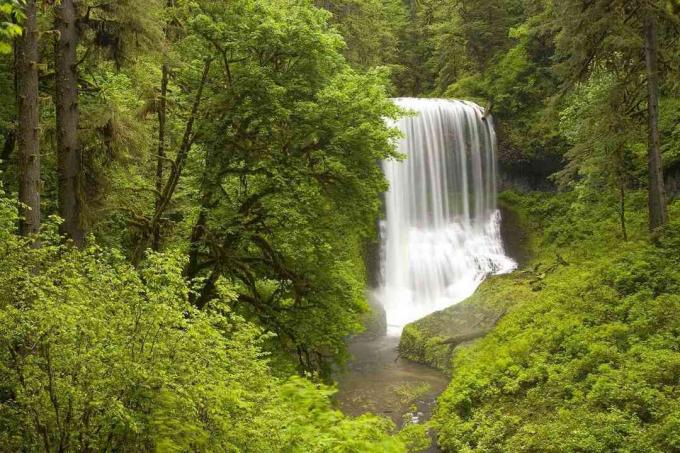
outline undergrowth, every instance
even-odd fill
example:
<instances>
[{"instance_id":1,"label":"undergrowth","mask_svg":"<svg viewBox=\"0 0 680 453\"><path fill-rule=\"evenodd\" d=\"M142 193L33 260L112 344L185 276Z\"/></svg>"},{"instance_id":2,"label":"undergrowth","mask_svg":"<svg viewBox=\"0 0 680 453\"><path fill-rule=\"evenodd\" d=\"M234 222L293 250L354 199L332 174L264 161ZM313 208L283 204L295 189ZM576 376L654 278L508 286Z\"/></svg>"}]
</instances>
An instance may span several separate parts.
<instances>
[{"instance_id":1,"label":"undergrowth","mask_svg":"<svg viewBox=\"0 0 680 453\"><path fill-rule=\"evenodd\" d=\"M479 342L458 348L452 362L452 382L440 399L434 423L439 433L439 442L445 451L638 452L680 451L680 221L675 220L652 238L647 231L643 193L629 195L626 227L629 239L624 242L617 212L610 207L585 200L573 192L565 194L502 194L505 201L515 205L533 233L532 248L537 254L522 272L530 276L533 296L517 302L492 332ZM671 206L671 219L680 219L680 202Z\"/></svg>"}]
</instances>

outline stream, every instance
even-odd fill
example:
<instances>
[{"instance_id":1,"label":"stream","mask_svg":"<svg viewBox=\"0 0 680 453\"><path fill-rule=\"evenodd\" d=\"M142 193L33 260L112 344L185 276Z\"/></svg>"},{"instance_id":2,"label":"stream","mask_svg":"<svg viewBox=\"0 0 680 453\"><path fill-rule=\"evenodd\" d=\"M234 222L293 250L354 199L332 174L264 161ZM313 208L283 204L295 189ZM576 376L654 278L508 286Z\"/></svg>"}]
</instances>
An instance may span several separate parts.
<instances>
[{"instance_id":1,"label":"stream","mask_svg":"<svg viewBox=\"0 0 680 453\"><path fill-rule=\"evenodd\" d=\"M438 396L447 386L448 378L442 373L434 369L399 357L397 351L399 335L388 335L379 337L357 337L348 345L352 358L345 371L337 376L339 391L335 397L340 409L348 415L355 416L368 412L391 418L400 429L405 422L416 423L423 423L430 419ZM435 441L427 452L438 452Z\"/></svg>"}]
</instances>

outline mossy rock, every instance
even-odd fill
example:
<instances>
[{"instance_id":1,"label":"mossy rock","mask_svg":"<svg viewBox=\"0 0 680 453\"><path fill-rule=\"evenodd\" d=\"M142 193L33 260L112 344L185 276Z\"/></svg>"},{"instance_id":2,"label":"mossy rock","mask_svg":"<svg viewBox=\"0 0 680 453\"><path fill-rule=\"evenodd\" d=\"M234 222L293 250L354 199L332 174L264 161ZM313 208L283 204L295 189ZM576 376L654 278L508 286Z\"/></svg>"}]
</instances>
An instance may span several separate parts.
<instances>
[{"instance_id":1,"label":"mossy rock","mask_svg":"<svg viewBox=\"0 0 680 453\"><path fill-rule=\"evenodd\" d=\"M446 343L449 339L490 329L514 306L535 297L535 293L530 283L531 277L523 271L511 274L491 277L485 280L471 297L458 304L432 314L405 327L402 334L399 346L399 353L402 357L437 368L449 374L452 355L457 346Z\"/></svg>"},{"instance_id":2,"label":"mossy rock","mask_svg":"<svg viewBox=\"0 0 680 453\"><path fill-rule=\"evenodd\" d=\"M368 297L368 302L371 309L362 315L361 321L364 329L357 337L368 339L376 338L384 336L387 331L387 324L386 313L384 307L372 297Z\"/></svg>"}]
</instances>

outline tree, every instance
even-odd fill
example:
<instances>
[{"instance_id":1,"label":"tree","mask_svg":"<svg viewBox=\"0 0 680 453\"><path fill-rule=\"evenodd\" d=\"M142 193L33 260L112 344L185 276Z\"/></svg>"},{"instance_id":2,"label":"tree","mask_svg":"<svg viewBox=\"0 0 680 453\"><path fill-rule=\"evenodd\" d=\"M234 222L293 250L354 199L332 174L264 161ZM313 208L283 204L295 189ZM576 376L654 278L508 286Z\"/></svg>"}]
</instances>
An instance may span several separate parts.
<instances>
[{"instance_id":1,"label":"tree","mask_svg":"<svg viewBox=\"0 0 680 453\"><path fill-rule=\"evenodd\" d=\"M657 38L657 20L655 10L650 10L645 13L644 25L645 47L645 55L647 78L648 130L649 135L648 152L648 161L649 183L648 191L649 227L652 232L667 223L668 219L666 206L667 202L665 191L660 149L659 122L659 110Z\"/></svg>"},{"instance_id":2,"label":"tree","mask_svg":"<svg viewBox=\"0 0 680 453\"><path fill-rule=\"evenodd\" d=\"M37 21L37 9L35 0L27 0L22 7L22 11L25 18L21 37L17 39L16 65L17 69L18 123L18 159L20 215L20 233L24 235L32 235L39 231L41 223L40 191L41 187L40 172L40 138L38 92L38 68L39 60L38 47L39 33Z\"/></svg>"},{"instance_id":3,"label":"tree","mask_svg":"<svg viewBox=\"0 0 680 453\"><path fill-rule=\"evenodd\" d=\"M156 166L156 175L155 188L156 192L155 207L156 212L163 210L163 194L164 172L166 153L167 104L169 77L170 69L168 59L167 50L165 50L161 67L161 75L159 99L157 116L158 118L158 152ZM159 221L152 224L152 250L159 251L161 244L161 227ZM171 46L171 29L172 25L169 19L166 19L166 23L164 29L165 49ZM174 6L173 0L167 0L166 7L166 13Z\"/></svg>"},{"instance_id":4,"label":"tree","mask_svg":"<svg viewBox=\"0 0 680 453\"><path fill-rule=\"evenodd\" d=\"M331 12L330 22L335 25L345 41L346 46L343 52L350 63L364 69L381 65L399 65L399 48L400 40L407 22L407 11L403 0L316 0L314 4Z\"/></svg>"},{"instance_id":5,"label":"tree","mask_svg":"<svg viewBox=\"0 0 680 453\"><path fill-rule=\"evenodd\" d=\"M62 232L78 246L82 246L87 230L95 223L94 218L103 198L102 191L108 184L106 171L122 160L120 154L120 140L124 137L124 147L129 147L131 138L140 139L134 135L142 126L123 116L121 105L131 101L111 98L112 90L123 90L124 71L140 61L142 54L148 58L156 49L160 39L159 10L160 0L150 0L144 3L128 1L106 2L68 0L54 3L52 10L56 30L54 48L54 101L56 110L57 164L59 204L59 214L64 220ZM137 99L139 95L130 91L129 95Z\"/></svg>"},{"instance_id":6,"label":"tree","mask_svg":"<svg viewBox=\"0 0 680 453\"><path fill-rule=\"evenodd\" d=\"M55 40L55 93L59 198L59 214L64 220L62 227L64 234L72 240L76 246L82 246L85 239L85 231L82 219L81 155L78 142L79 108L77 61L77 52L79 41L79 33L77 27L77 16L74 0L61 0L55 7L55 28L57 32Z\"/></svg>"},{"instance_id":7,"label":"tree","mask_svg":"<svg viewBox=\"0 0 680 453\"><path fill-rule=\"evenodd\" d=\"M520 1L514 0L486 0L475 2L453 2L441 12L436 34L436 93L443 96L476 100L483 107L491 107L499 142L498 153L500 167L506 175L515 176L538 186L544 184L549 175L560 169L561 155L565 148L563 139L559 135L558 109L553 108L552 101L562 81L554 69L554 31L551 25L551 8L548 2L541 0Z\"/></svg>"},{"instance_id":8,"label":"tree","mask_svg":"<svg viewBox=\"0 0 680 453\"><path fill-rule=\"evenodd\" d=\"M408 22L407 26L403 27L400 39L399 61L394 78L398 96L419 96L429 94L435 86L436 70L434 58L435 54L435 37L441 14L445 14L445 3L438 0L413 0L407 2Z\"/></svg>"},{"instance_id":9,"label":"tree","mask_svg":"<svg viewBox=\"0 0 680 453\"><path fill-rule=\"evenodd\" d=\"M13 234L14 209L0 190L0 349L0 443L3 451L279 451L326 452L330 447L339 451L405 452L402 442L386 433L393 425L389 420L367 415L356 419L346 417L331 406L332 390L300 378L275 378L262 348L269 337L260 328L240 318L228 308L235 291L225 282L220 282L220 294L206 310L198 311L188 303L189 286L181 274L182 258L176 254L152 255L139 270L132 267L119 252L94 246L78 249L61 243L54 224L46 223L40 249L26 247L26 241Z\"/></svg>"},{"instance_id":10,"label":"tree","mask_svg":"<svg viewBox=\"0 0 680 453\"><path fill-rule=\"evenodd\" d=\"M644 126L628 115L628 111L634 107L630 98L625 86L621 84L615 73L601 71L592 75L588 81L578 84L566 99L564 108L560 113L560 132L569 146L564 156L567 163L564 168L553 176L561 189L573 189L584 199L600 202L616 207L621 228L621 236L626 241L628 237L626 218L626 192L630 189L637 189L644 177L644 157L640 151L643 147Z\"/></svg>"},{"instance_id":11,"label":"tree","mask_svg":"<svg viewBox=\"0 0 680 453\"><path fill-rule=\"evenodd\" d=\"M209 103L199 111L194 147L187 168L199 166L199 209L192 218L187 276L202 283L193 303L202 308L213 296L220 277L237 283L240 313L279 334L280 351L293 354L298 360L300 370L323 370L327 375L329 362L344 355L343 337L358 327L358 314L366 308L363 292L363 265L360 248L361 240L373 234L379 207L379 195L386 183L376 162L393 154L390 142L395 133L385 125L384 118L396 115L396 109L386 96L384 74L373 71L361 75L351 69L339 53L343 41L325 25L326 13L288 0L278 0L265 7L246 0L228 5L218 2L199 2L190 16L192 58L212 56L214 63L205 91ZM201 75L193 68L193 77Z\"/></svg>"}]
</instances>

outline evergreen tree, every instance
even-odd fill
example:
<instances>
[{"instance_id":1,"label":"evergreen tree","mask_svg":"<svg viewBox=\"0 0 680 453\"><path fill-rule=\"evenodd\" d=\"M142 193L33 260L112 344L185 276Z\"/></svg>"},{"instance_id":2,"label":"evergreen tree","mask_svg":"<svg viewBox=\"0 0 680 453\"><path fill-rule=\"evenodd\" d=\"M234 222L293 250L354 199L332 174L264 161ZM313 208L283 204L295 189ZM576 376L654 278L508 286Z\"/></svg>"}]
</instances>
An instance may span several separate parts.
<instances>
[{"instance_id":1,"label":"evergreen tree","mask_svg":"<svg viewBox=\"0 0 680 453\"><path fill-rule=\"evenodd\" d=\"M56 32L54 56L55 60L55 95L58 174L59 214L64 220L62 227L64 234L78 246L84 245L85 233L82 217L82 198L81 152L78 142L79 108L77 61L77 53L80 39L78 30L75 0L62 0L55 5L55 28Z\"/></svg>"},{"instance_id":2,"label":"evergreen tree","mask_svg":"<svg viewBox=\"0 0 680 453\"><path fill-rule=\"evenodd\" d=\"M40 203L41 181L41 161L40 146L38 69L39 65L39 37L37 4L35 0L28 0L22 6L22 11L24 18L22 35L17 40L16 52L18 112L18 159L20 218L20 233L26 235L36 234L39 230L41 223L41 207Z\"/></svg>"},{"instance_id":3,"label":"evergreen tree","mask_svg":"<svg viewBox=\"0 0 680 453\"><path fill-rule=\"evenodd\" d=\"M648 131L649 135L648 152L648 168L649 178L648 193L649 225L651 232L666 224L668 220L667 211L667 204L661 158L659 126L659 76L657 36L657 24L656 11L651 9L645 12L644 26L645 46L645 55L647 78Z\"/></svg>"}]
</instances>

